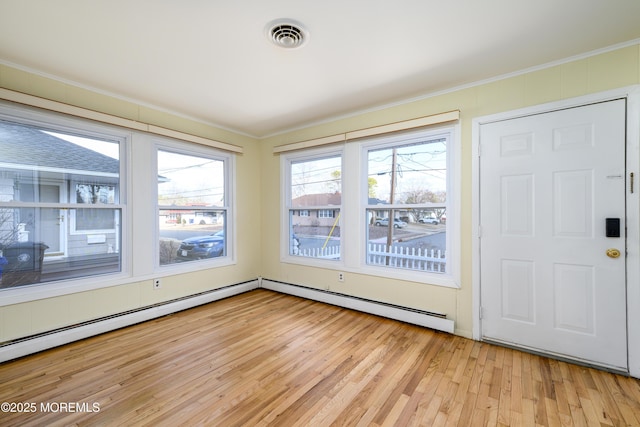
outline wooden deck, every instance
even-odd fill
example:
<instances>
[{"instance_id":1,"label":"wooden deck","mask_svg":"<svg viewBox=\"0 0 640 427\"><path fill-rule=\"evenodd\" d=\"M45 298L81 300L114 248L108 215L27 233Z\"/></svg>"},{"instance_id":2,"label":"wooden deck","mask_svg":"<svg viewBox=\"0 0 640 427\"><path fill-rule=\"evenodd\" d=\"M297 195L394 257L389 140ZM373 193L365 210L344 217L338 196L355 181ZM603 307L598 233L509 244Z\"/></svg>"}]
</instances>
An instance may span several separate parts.
<instances>
[{"instance_id":1,"label":"wooden deck","mask_svg":"<svg viewBox=\"0 0 640 427\"><path fill-rule=\"evenodd\" d=\"M265 290L254 291L12 361L0 365L0 402L5 402L0 418L1 426L88 425L320 426L338 425L345 426L487 426L640 426L640 381L635 379L478 342L387 319Z\"/></svg>"}]
</instances>

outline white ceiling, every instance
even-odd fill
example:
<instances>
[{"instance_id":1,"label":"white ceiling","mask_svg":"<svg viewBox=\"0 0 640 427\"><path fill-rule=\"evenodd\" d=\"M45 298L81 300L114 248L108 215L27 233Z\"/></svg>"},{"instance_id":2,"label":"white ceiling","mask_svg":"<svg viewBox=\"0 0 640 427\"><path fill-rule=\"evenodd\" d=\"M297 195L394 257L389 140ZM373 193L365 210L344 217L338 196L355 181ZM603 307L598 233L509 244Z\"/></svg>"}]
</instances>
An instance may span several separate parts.
<instances>
[{"instance_id":1,"label":"white ceiling","mask_svg":"<svg viewBox=\"0 0 640 427\"><path fill-rule=\"evenodd\" d=\"M640 0L321 0L28 0L0 0L0 62L5 63L253 136L262 137L360 111L394 103L624 43L640 38ZM265 35L265 25L277 18L291 18L303 24L311 35L307 44L298 50L286 50L270 45Z\"/></svg>"}]
</instances>

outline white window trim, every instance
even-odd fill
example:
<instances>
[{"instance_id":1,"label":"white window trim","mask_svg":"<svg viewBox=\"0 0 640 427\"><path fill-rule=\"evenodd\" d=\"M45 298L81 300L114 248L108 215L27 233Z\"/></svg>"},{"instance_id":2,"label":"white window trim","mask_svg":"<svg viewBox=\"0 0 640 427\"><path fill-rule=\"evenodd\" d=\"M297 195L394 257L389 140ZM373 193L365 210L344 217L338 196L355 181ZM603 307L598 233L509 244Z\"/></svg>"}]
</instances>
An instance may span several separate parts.
<instances>
[{"instance_id":1,"label":"white window trim","mask_svg":"<svg viewBox=\"0 0 640 427\"><path fill-rule=\"evenodd\" d=\"M425 129L402 132L366 139L360 146L361 175L360 180L360 205L357 210L361 218L365 218L367 208L403 209L408 206L395 204L372 206L368 204L368 150L401 144L410 139L432 138L442 134L448 136L447 151L447 171L448 181L446 209L447 217L446 249L447 253L447 273L433 273L397 268L391 268L372 265L366 263L367 249L366 237L367 233L365 221L360 221L358 226L362 232L357 241L360 243L359 254L359 269L362 273L397 279L454 288L460 288L460 243L459 235L460 221L459 215L460 191L460 148L459 125L434 126Z\"/></svg>"},{"instance_id":2,"label":"white window trim","mask_svg":"<svg viewBox=\"0 0 640 427\"><path fill-rule=\"evenodd\" d=\"M13 122L65 133L80 133L84 136L99 138L111 138L118 139L120 143L120 191L119 198L128 202L115 205L109 205L109 209L121 209L120 226L123 240L121 250L121 271L102 275L80 277L4 289L0 291L0 306L4 306L108 287L131 282L131 238L128 232L131 222L130 195L131 172L129 167L132 133L128 130L91 121L83 118L71 117L8 102L0 101L0 117ZM78 204L65 202L53 205L48 203L41 204L42 207L48 207L74 209ZM30 208L31 204L16 203L16 205Z\"/></svg>"},{"instance_id":3,"label":"white window trim","mask_svg":"<svg viewBox=\"0 0 640 427\"><path fill-rule=\"evenodd\" d=\"M104 208L121 210L121 240L120 244L121 262L121 271L102 275L81 277L4 289L0 290L0 307L99 289L151 280L160 276L194 272L237 263L235 239L236 233L235 214L236 175L236 151L200 144L196 141L184 141L156 135L146 132L97 123L84 116L75 117L4 101L0 101L0 117L18 123L41 127L53 131L79 133L88 137L105 138L117 138L120 142L120 172L119 199L117 204L104 206ZM228 235L227 258L170 265L159 267L158 243L141 244L136 242L159 242L157 220L149 221L157 210L157 175L155 157L155 144L157 140L172 141L167 144L173 152L177 144L186 147L189 153L201 151L206 157L227 158L226 197L227 220L226 231ZM44 204L44 207L73 209L79 207L77 203ZM30 204L19 203L21 207L30 207Z\"/></svg>"},{"instance_id":4,"label":"white window trim","mask_svg":"<svg viewBox=\"0 0 640 427\"><path fill-rule=\"evenodd\" d=\"M341 174L344 174L344 154L342 145L331 145L333 146L294 152L282 155L280 159L281 163L280 167L281 175L281 203L280 228L282 231L280 234L280 261L287 263L321 267L334 269L344 265L343 259L337 260L327 260L310 257L297 256L289 254L289 250L290 244L289 240L290 212L301 211L300 208L291 208L291 182L290 175L291 163L337 156L341 156ZM332 210L338 210L343 213L344 197L342 199L342 205L338 206L331 206ZM341 258L344 251L344 240L341 233L340 248ZM329 207L315 207L311 206L302 210L330 209ZM339 221L340 230L342 234L344 229L342 215ZM344 185L344 180L341 178L341 185ZM344 187L342 187L342 194L344 194Z\"/></svg>"},{"instance_id":5,"label":"white window trim","mask_svg":"<svg viewBox=\"0 0 640 427\"><path fill-rule=\"evenodd\" d=\"M460 127L457 123L453 125L449 123L424 129L392 134L318 148L312 148L281 153L281 192L282 196L281 219L281 254L280 258L282 262L409 281L452 288L460 288L460 256L461 250L460 233L461 167ZM366 222L361 218L368 205L367 150L376 145L384 146L396 141L405 140L413 135L434 135L446 133L449 137L447 152L447 173L449 177L449 185L447 201L447 273L433 273L375 266L366 264ZM289 250L290 172L291 163L295 161L311 160L333 154L342 154L342 164L349 164L349 168L342 168L342 200L340 224L341 228L341 260L330 261L314 258L289 255ZM387 209L393 205L384 205Z\"/></svg>"},{"instance_id":6,"label":"white window trim","mask_svg":"<svg viewBox=\"0 0 640 427\"><path fill-rule=\"evenodd\" d=\"M153 272L161 274L176 274L197 271L219 267L237 264L236 244L235 246L236 227L234 219L235 205L235 162L236 158L234 154L210 147L199 146L182 141L166 138L153 138L153 168L155 180L153 190L155 203L154 256L154 265ZM185 155L196 156L225 162L224 190L225 194L225 204L221 206L199 207L185 207L184 210L219 211L225 211L225 227L226 255L214 258L177 263L160 265L160 258L159 211L169 209L174 211L175 207L160 206L157 202L158 198L157 177L157 154L159 150Z\"/></svg>"}]
</instances>

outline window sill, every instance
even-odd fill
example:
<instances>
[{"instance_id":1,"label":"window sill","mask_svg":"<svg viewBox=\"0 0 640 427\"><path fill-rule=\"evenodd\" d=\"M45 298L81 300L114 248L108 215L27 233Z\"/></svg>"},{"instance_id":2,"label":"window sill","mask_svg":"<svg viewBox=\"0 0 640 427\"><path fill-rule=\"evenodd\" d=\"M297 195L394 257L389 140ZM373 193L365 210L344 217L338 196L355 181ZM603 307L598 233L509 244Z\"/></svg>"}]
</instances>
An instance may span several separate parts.
<instances>
[{"instance_id":1,"label":"window sill","mask_svg":"<svg viewBox=\"0 0 640 427\"><path fill-rule=\"evenodd\" d=\"M237 264L236 260L230 257L219 257L210 259L187 261L161 265L155 268L156 273L165 275L169 273L172 274L178 274L211 269L234 265Z\"/></svg>"},{"instance_id":2,"label":"window sill","mask_svg":"<svg viewBox=\"0 0 640 427\"><path fill-rule=\"evenodd\" d=\"M340 260L332 261L319 259L308 257L284 256L280 258L282 263L323 269L340 271L367 276L373 276L423 284L457 289L461 288L460 282L453 275L445 273L432 273L405 269L383 268L367 265L363 265L357 268L346 266L344 262Z\"/></svg>"}]
</instances>

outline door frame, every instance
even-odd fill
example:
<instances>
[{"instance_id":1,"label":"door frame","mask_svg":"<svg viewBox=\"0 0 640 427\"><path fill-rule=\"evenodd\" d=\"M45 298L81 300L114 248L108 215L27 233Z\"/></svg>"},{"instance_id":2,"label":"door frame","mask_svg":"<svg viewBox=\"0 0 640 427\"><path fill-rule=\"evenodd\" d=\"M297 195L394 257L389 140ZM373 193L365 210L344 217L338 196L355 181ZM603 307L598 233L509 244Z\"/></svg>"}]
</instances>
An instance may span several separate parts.
<instances>
[{"instance_id":1,"label":"door frame","mask_svg":"<svg viewBox=\"0 0 640 427\"><path fill-rule=\"evenodd\" d=\"M627 340L629 375L640 379L640 84L579 97L537 105L475 118L472 121L472 297L473 339L482 341L482 326L480 292L481 288L480 261L481 254L480 239L480 193L481 189L480 174L480 131L481 125L493 122L550 112L557 110L583 106L588 104L626 98L627 102L626 133L626 164L627 254L626 264L627 272ZM632 171L634 175L634 194L629 193L629 175Z\"/></svg>"}]
</instances>

